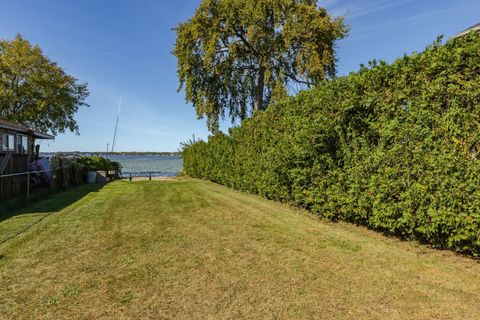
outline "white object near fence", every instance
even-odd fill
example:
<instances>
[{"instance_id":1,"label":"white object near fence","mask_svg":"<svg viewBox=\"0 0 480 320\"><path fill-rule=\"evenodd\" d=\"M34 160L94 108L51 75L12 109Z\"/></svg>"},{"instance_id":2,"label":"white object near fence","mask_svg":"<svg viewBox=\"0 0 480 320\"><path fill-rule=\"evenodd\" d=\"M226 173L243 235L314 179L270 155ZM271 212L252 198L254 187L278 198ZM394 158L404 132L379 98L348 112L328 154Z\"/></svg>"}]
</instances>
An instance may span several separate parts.
<instances>
[{"instance_id":1,"label":"white object near fence","mask_svg":"<svg viewBox=\"0 0 480 320\"><path fill-rule=\"evenodd\" d=\"M97 172L95 171L88 171L87 174L87 182L88 184L92 184L96 183Z\"/></svg>"}]
</instances>

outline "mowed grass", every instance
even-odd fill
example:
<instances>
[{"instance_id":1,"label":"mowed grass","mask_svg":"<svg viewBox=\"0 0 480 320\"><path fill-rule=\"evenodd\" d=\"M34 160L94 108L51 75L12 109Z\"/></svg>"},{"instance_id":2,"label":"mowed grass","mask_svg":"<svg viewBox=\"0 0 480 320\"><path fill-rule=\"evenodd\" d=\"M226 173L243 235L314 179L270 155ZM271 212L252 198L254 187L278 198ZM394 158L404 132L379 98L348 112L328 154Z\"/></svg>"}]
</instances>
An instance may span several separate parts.
<instances>
[{"instance_id":1,"label":"mowed grass","mask_svg":"<svg viewBox=\"0 0 480 320\"><path fill-rule=\"evenodd\" d=\"M438 251L410 242L402 242L350 224L324 222L303 211L257 197L236 192L208 182L183 178L171 181L115 182L100 189L86 186L56 196L32 206L22 215L17 215L0 222L0 233L16 234L19 228L24 231L0 245L0 318L5 319L169 319L306 319L480 319L480 264L474 260L443 251ZM64 208L58 208L58 203L64 203ZM18 223L26 218L29 223Z\"/></svg>"}]
</instances>

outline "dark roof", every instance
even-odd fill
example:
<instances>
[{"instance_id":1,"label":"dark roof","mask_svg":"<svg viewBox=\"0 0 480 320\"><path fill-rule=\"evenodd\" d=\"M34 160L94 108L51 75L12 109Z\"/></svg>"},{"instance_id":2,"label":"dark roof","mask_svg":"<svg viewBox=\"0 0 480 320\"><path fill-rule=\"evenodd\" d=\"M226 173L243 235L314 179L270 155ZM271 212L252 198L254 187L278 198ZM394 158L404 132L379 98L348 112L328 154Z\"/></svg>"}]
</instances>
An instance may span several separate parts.
<instances>
[{"instance_id":1,"label":"dark roof","mask_svg":"<svg viewBox=\"0 0 480 320\"><path fill-rule=\"evenodd\" d=\"M451 37L453 40L453 38L457 38L467 34L472 31L480 31L480 23L477 24Z\"/></svg>"},{"instance_id":2,"label":"dark roof","mask_svg":"<svg viewBox=\"0 0 480 320\"><path fill-rule=\"evenodd\" d=\"M36 139L54 139L55 137L51 135L48 134L35 131L27 127L10 122L0 119L0 129L6 129L11 130L22 133L29 134L33 135Z\"/></svg>"}]
</instances>

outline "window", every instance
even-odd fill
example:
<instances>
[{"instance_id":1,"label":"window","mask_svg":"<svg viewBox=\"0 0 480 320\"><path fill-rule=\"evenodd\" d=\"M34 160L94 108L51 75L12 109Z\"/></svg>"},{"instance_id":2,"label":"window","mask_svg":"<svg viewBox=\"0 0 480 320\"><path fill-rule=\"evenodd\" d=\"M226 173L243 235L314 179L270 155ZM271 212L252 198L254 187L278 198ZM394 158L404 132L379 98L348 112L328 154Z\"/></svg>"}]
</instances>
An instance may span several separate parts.
<instances>
[{"instance_id":1,"label":"window","mask_svg":"<svg viewBox=\"0 0 480 320\"><path fill-rule=\"evenodd\" d=\"M3 133L5 134L1 135L2 139L0 147L0 150L7 151L14 151L20 154L28 154L29 148L29 140L27 135L19 134L14 135L16 134Z\"/></svg>"},{"instance_id":2,"label":"window","mask_svg":"<svg viewBox=\"0 0 480 320\"><path fill-rule=\"evenodd\" d=\"M24 135L23 137L22 135L22 145L23 145L25 149L25 153L28 154L29 152L29 150L28 137Z\"/></svg>"},{"instance_id":3,"label":"window","mask_svg":"<svg viewBox=\"0 0 480 320\"><path fill-rule=\"evenodd\" d=\"M14 151L15 149L15 136L11 134L3 134L2 144L3 150L8 151Z\"/></svg>"},{"instance_id":4,"label":"window","mask_svg":"<svg viewBox=\"0 0 480 320\"><path fill-rule=\"evenodd\" d=\"M24 135L19 135L21 134L17 135L17 153L22 154L27 154L28 152L28 137Z\"/></svg>"}]
</instances>

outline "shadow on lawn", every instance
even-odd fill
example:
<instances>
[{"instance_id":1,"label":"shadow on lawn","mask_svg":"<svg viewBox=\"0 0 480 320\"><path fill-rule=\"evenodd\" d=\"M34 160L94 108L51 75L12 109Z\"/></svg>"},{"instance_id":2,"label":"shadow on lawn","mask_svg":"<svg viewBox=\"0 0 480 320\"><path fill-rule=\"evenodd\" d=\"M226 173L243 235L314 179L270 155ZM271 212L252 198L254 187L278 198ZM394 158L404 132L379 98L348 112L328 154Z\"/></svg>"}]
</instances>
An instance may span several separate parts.
<instances>
[{"instance_id":1,"label":"shadow on lawn","mask_svg":"<svg viewBox=\"0 0 480 320\"><path fill-rule=\"evenodd\" d=\"M90 193L97 192L103 188L104 184L87 184L75 187L69 190L56 193L46 193L38 195L28 204L25 199L15 199L0 205L0 222L1 222L15 216L33 213L50 213L59 211L67 207L76 202Z\"/></svg>"}]
</instances>

